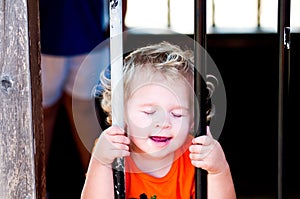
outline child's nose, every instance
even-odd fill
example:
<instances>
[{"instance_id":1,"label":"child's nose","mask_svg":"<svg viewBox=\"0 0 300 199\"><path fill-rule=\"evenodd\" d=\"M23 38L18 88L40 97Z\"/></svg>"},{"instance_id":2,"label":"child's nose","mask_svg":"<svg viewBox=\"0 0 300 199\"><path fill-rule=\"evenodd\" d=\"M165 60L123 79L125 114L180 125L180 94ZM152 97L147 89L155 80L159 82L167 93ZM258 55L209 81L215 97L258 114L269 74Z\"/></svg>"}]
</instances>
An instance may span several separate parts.
<instances>
[{"instance_id":1,"label":"child's nose","mask_svg":"<svg viewBox=\"0 0 300 199\"><path fill-rule=\"evenodd\" d=\"M170 114L167 113L167 111L165 111L161 109L162 110L157 111L153 119L154 124L155 128L170 128L171 126Z\"/></svg>"},{"instance_id":2,"label":"child's nose","mask_svg":"<svg viewBox=\"0 0 300 199\"><path fill-rule=\"evenodd\" d=\"M162 128L166 129L171 127L171 123L168 121L164 121L160 123L158 123L154 126L157 128Z\"/></svg>"}]
</instances>

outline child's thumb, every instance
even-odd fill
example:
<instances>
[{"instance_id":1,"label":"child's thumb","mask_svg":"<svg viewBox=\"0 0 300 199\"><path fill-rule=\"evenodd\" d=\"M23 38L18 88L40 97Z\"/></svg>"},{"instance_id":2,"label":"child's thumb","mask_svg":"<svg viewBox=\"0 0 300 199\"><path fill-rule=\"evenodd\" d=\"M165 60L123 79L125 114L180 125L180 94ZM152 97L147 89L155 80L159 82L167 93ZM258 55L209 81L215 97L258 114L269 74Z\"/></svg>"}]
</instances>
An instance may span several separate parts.
<instances>
[{"instance_id":1,"label":"child's thumb","mask_svg":"<svg viewBox=\"0 0 300 199\"><path fill-rule=\"evenodd\" d=\"M207 133L207 136L211 137L212 138L213 138L212 134L210 130L210 127L208 125L206 129Z\"/></svg>"}]
</instances>

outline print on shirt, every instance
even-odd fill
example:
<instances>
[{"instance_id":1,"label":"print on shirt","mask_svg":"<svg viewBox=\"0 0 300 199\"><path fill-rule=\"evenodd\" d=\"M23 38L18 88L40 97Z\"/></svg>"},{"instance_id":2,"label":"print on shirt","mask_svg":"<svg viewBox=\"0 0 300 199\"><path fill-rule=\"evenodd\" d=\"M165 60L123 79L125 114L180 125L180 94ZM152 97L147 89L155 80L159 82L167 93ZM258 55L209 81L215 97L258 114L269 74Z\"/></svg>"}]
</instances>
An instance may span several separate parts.
<instances>
[{"instance_id":1,"label":"print on shirt","mask_svg":"<svg viewBox=\"0 0 300 199\"><path fill-rule=\"evenodd\" d=\"M156 199L158 198L156 197L158 196L154 195L149 198L147 196L145 193L144 193L139 196L139 199ZM132 199L138 199L138 198L129 198Z\"/></svg>"}]
</instances>

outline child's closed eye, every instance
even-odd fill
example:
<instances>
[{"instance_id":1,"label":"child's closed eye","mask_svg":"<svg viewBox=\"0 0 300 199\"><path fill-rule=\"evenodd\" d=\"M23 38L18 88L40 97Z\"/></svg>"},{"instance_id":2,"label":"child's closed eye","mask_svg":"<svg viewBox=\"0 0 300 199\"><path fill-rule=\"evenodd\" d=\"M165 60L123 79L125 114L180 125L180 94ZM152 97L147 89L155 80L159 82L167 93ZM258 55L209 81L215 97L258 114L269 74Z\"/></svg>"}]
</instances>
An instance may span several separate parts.
<instances>
[{"instance_id":1,"label":"child's closed eye","mask_svg":"<svg viewBox=\"0 0 300 199\"><path fill-rule=\"evenodd\" d=\"M183 116L182 112L173 112L175 111L171 112L171 115L174 117L178 118L183 117Z\"/></svg>"},{"instance_id":2,"label":"child's closed eye","mask_svg":"<svg viewBox=\"0 0 300 199\"><path fill-rule=\"evenodd\" d=\"M152 115L157 111L153 110L144 110L141 112L147 115Z\"/></svg>"}]
</instances>

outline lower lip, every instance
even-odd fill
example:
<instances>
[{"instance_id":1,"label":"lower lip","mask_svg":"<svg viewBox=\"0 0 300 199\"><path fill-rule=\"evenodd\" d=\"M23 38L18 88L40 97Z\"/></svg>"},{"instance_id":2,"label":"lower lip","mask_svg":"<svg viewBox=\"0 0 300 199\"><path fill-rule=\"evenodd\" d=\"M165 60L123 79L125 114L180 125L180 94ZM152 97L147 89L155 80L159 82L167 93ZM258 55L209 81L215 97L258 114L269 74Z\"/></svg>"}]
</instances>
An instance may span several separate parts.
<instances>
[{"instance_id":1,"label":"lower lip","mask_svg":"<svg viewBox=\"0 0 300 199\"><path fill-rule=\"evenodd\" d=\"M171 139L169 138L163 139L165 140L159 139L161 140L157 139L153 139L151 138L149 139L153 142L152 143L156 144L154 145L158 147L163 147L169 144Z\"/></svg>"}]
</instances>

